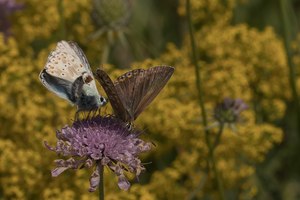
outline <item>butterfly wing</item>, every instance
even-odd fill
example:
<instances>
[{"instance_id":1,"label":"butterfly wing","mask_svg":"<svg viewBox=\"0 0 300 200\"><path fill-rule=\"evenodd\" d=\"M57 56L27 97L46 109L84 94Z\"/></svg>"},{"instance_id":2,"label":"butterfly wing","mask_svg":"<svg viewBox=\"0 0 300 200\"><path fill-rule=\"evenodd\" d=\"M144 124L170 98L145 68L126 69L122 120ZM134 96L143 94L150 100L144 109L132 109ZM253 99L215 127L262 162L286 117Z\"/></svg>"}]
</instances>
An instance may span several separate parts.
<instances>
[{"instance_id":1,"label":"butterfly wing","mask_svg":"<svg viewBox=\"0 0 300 200\"><path fill-rule=\"evenodd\" d=\"M40 77L41 82L51 91L72 103L77 105L78 110L90 110L105 105L106 102L104 98L99 95L91 69L86 57L83 52L75 42L60 41L57 45L55 50L51 52L49 56L43 71L41 72Z\"/></svg>"},{"instance_id":2,"label":"butterfly wing","mask_svg":"<svg viewBox=\"0 0 300 200\"><path fill-rule=\"evenodd\" d=\"M131 71L127 72L119 77L117 79L114 83L115 89L119 97L122 101L124 107L127 112L127 121L134 121L135 117L134 116L134 112L133 107L132 105L135 98L140 98L136 96L135 95L134 91L136 86L139 84L137 80L138 76L142 76L145 70L141 69L136 69Z\"/></svg>"},{"instance_id":3,"label":"butterfly wing","mask_svg":"<svg viewBox=\"0 0 300 200\"><path fill-rule=\"evenodd\" d=\"M46 72L45 68L44 70L42 70L39 76L39 78L43 85L48 89L59 96L60 97L67 100L68 101L72 104L73 104L76 102L71 100L72 83L63 79L56 77L52 76Z\"/></svg>"},{"instance_id":4,"label":"butterfly wing","mask_svg":"<svg viewBox=\"0 0 300 200\"><path fill-rule=\"evenodd\" d=\"M130 71L119 77L114 83L116 91L122 101L125 108L130 116L130 120L134 121L139 115L154 99L159 93L166 84L174 72L174 68L169 66L157 66L146 70L140 69Z\"/></svg>"},{"instance_id":5,"label":"butterfly wing","mask_svg":"<svg viewBox=\"0 0 300 200\"><path fill-rule=\"evenodd\" d=\"M95 76L105 91L106 93L116 116L124 121L129 121L130 119L129 113L128 112L125 108L120 98L112 81L106 72L100 69L97 69Z\"/></svg>"},{"instance_id":6,"label":"butterfly wing","mask_svg":"<svg viewBox=\"0 0 300 200\"><path fill-rule=\"evenodd\" d=\"M164 87L173 74L174 72L174 68L169 66L156 66L158 67L153 67L145 71L144 75L143 77L139 77L139 82L141 82L141 86L134 92L136 92L135 96L139 96L141 91L142 95L139 101L138 99L134 101L133 102L133 107L135 120L139 114L151 103Z\"/></svg>"},{"instance_id":7,"label":"butterfly wing","mask_svg":"<svg viewBox=\"0 0 300 200\"><path fill-rule=\"evenodd\" d=\"M49 56L46 64L44 68L45 68L46 72L51 75L68 81L73 82L80 76L82 76L84 73L86 77L89 77L89 81L86 84L85 88L88 95L99 95L97 90L92 72L89 64L86 57L83 52L78 45L74 42L70 41L68 42L64 41L60 41L57 45L55 50L51 52Z\"/></svg>"}]
</instances>

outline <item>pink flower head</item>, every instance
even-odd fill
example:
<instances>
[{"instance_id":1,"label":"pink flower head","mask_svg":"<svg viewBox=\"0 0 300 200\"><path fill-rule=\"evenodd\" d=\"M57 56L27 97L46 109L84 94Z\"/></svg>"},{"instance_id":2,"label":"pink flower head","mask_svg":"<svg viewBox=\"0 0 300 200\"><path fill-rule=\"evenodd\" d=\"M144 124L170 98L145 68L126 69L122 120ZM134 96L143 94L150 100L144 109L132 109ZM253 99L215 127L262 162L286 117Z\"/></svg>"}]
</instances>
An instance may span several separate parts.
<instances>
[{"instance_id":1,"label":"pink flower head","mask_svg":"<svg viewBox=\"0 0 300 200\"><path fill-rule=\"evenodd\" d=\"M123 122L112 116L106 116L104 117L99 115L89 119L75 121L71 126L65 126L61 131L57 131L56 135L58 140L55 147L51 147L45 141L45 146L50 150L55 152L60 155L69 158L65 159L60 159L55 161L57 167L52 172L52 176L55 177L59 175L67 169L77 169L85 167L90 168L99 164L107 167L115 173L118 177L118 185L120 189L128 190L131 185L124 174L124 170L133 173L137 176L145 169L140 160L137 156L143 152L150 151L152 144L144 141L137 137L142 133L136 130L129 130ZM95 169L90 178L90 191L92 192L96 190L100 180L99 173L96 166Z\"/></svg>"}]
</instances>

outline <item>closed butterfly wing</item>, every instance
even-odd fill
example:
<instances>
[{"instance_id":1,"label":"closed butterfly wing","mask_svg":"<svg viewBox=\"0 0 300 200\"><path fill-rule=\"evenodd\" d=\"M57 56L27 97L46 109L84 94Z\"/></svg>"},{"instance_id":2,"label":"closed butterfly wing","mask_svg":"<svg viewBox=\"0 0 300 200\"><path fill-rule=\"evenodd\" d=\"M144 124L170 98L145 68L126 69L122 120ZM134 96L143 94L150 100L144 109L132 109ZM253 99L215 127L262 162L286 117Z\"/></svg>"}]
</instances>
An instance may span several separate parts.
<instances>
[{"instance_id":1,"label":"closed butterfly wing","mask_svg":"<svg viewBox=\"0 0 300 200\"><path fill-rule=\"evenodd\" d=\"M61 42L58 42L55 50L51 52L44 68L48 74L71 82L75 81L76 78L82 75L82 73L86 72L90 72L90 70L89 65L86 65L86 63L83 63L81 58L77 55L73 48L69 43L70 42L63 41L59 41Z\"/></svg>"},{"instance_id":2,"label":"closed butterfly wing","mask_svg":"<svg viewBox=\"0 0 300 200\"><path fill-rule=\"evenodd\" d=\"M134 121L145 108L150 104L163 88L166 84L174 72L174 68L169 66L157 66L146 70L140 69L130 71L119 77L114 83L117 93L122 101L125 108L128 112L130 116L130 121Z\"/></svg>"},{"instance_id":3,"label":"closed butterfly wing","mask_svg":"<svg viewBox=\"0 0 300 200\"><path fill-rule=\"evenodd\" d=\"M142 78L142 76L145 70L141 69L137 69L127 72L119 77L117 79L114 83L114 86L117 93L119 97L122 101L124 107L127 113L126 120L127 121L133 121L135 120L133 106L132 107L133 103L136 97L137 99L140 97L135 96L135 94L134 90L139 88L135 87L139 84L138 80L138 77Z\"/></svg>"},{"instance_id":4,"label":"closed butterfly wing","mask_svg":"<svg viewBox=\"0 0 300 200\"><path fill-rule=\"evenodd\" d=\"M51 52L44 68L40 74L40 79L44 86L59 96L77 105L78 110L88 110L95 109L101 106L105 105L106 101L98 92L92 72L86 57L82 51L76 43L72 42L60 41L57 45L55 50ZM71 87L64 84L64 82L71 83ZM46 75L46 78L42 77Z\"/></svg>"},{"instance_id":5,"label":"closed butterfly wing","mask_svg":"<svg viewBox=\"0 0 300 200\"><path fill-rule=\"evenodd\" d=\"M79 47L77 43L72 41L69 41L67 42L68 44L72 49L80 60L84 67L86 71L92 71L89 64L87 59L84 53L80 47Z\"/></svg>"},{"instance_id":6,"label":"closed butterfly wing","mask_svg":"<svg viewBox=\"0 0 300 200\"><path fill-rule=\"evenodd\" d=\"M40 74L39 77L43 85L48 89L59 96L60 97L68 101L72 104L76 103L70 99L71 95L72 82L67 81L63 79L52 76L46 72L45 68Z\"/></svg>"},{"instance_id":7,"label":"closed butterfly wing","mask_svg":"<svg viewBox=\"0 0 300 200\"><path fill-rule=\"evenodd\" d=\"M57 45L55 50L51 52L48 58L46 65L44 67L47 73L53 76L70 81L71 82L75 81L78 77L84 74L89 77L89 81L86 84L85 88L88 95L95 95L99 96L91 69L86 57L79 46L75 42L69 41L70 42L64 41L60 41Z\"/></svg>"},{"instance_id":8,"label":"closed butterfly wing","mask_svg":"<svg viewBox=\"0 0 300 200\"><path fill-rule=\"evenodd\" d=\"M133 106L135 120L139 114L150 104L161 91L167 83L173 74L174 72L174 68L169 66L156 66L158 67L153 67L145 71L143 78L138 78L143 80L138 80L143 84L140 84L139 88L134 92L138 93L134 95L139 96L140 93L142 94L139 101L138 99L133 101Z\"/></svg>"},{"instance_id":9,"label":"closed butterfly wing","mask_svg":"<svg viewBox=\"0 0 300 200\"><path fill-rule=\"evenodd\" d=\"M114 114L119 118L124 121L129 121L130 119L130 115L127 110L126 110L122 101L112 81L106 72L100 69L97 69L95 76L105 91L107 95L112 107L114 111Z\"/></svg>"}]
</instances>

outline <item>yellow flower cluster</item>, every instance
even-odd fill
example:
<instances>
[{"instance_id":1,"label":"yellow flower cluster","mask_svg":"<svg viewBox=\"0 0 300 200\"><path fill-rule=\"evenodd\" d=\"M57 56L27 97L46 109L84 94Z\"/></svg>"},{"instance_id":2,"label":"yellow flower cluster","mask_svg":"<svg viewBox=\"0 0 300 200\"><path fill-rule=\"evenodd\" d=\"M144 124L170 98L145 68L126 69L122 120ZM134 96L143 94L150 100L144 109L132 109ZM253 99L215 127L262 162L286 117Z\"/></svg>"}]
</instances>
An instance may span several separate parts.
<instances>
[{"instance_id":1,"label":"yellow flower cluster","mask_svg":"<svg viewBox=\"0 0 300 200\"><path fill-rule=\"evenodd\" d=\"M288 70L283 46L282 42L277 39L271 28L266 29L262 32L249 28L245 25L238 25L233 27L229 26L225 27L221 26L204 28L198 33L196 37L199 42L199 51L202 62L202 66L204 73L204 86L208 96L214 99L229 96L237 98L242 96L244 100L252 100L254 103L253 107L256 113L257 122L268 120L274 120L282 117L285 110L285 105L284 101L290 97L290 90L282 90L282 88L289 88L288 77Z\"/></svg>"},{"instance_id":2,"label":"yellow flower cluster","mask_svg":"<svg viewBox=\"0 0 300 200\"><path fill-rule=\"evenodd\" d=\"M57 1L20 0L24 5L24 9L16 13L12 31L14 36L5 42L0 32L0 180L1 184L0 196L7 199L97 199L97 194L87 194L89 171L66 172L55 179L51 178L50 171L53 167L54 155L48 152L44 146L43 141L55 142L55 130L70 122L76 109L51 93L39 83L38 76L46 61L48 55L62 35L60 35L61 23ZM213 106L224 97L241 98L251 107L243 113L242 123L236 125L236 131L226 127L215 153L218 168L226 190L239 189L241 198L251 198L258 192L254 182L255 164L264 160L266 153L282 140L282 131L270 123L282 117L285 111L285 100L291 97L288 88L286 60L282 43L270 28L261 31L242 25L231 26L228 21L232 14L231 10L234 6L234 0L227 1L226 5L220 4L220 0L203 1L193 0L193 17L196 23L201 24L207 21L216 22L212 25L204 26L196 30L197 49L203 80L205 106L209 117L209 125L213 125ZM212 174L207 174L207 162L208 152L205 140L204 129L197 100L198 96L195 83L195 71L191 61L190 43L188 37L180 48L170 43L165 53L155 60L149 59L134 64L134 68L146 68L157 65L170 65L175 67L175 73L167 85L151 105L141 115L136 123L139 128L145 129L147 139L153 141L157 147L145 160L151 162L146 168L153 169L140 184L133 184L129 192L120 191L115 185L114 175L106 171L105 176L106 199L182 199L195 194L198 198L208 195L217 195ZM94 30L90 17L91 3L87 0L62 1L64 7L65 29L68 39L80 42L92 65L98 67L101 51L101 41L92 42L87 39ZM110 66L103 66L114 79L125 71L117 70ZM184 1L182 0L178 9L179 14L185 15ZM216 128L211 128L212 137L216 135Z\"/></svg>"},{"instance_id":3,"label":"yellow flower cluster","mask_svg":"<svg viewBox=\"0 0 300 200\"><path fill-rule=\"evenodd\" d=\"M191 0L192 17L193 21L197 24L206 24L211 23L216 24L214 23L221 24L228 24L230 19L232 18L232 11L235 6L237 1L240 1L238 0L213 0L207 1ZM179 3L178 11L179 15L185 16L186 14L186 1L184 0L180 0Z\"/></svg>"},{"instance_id":4,"label":"yellow flower cluster","mask_svg":"<svg viewBox=\"0 0 300 200\"><path fill-rule=\"evenodd\" d=\"M267 109L262 113L256 113L251 104L256 98L267 101L271 104L279 103L284 106L284 96L280 96L280 91L277 91L279 96L277 102L275 97L278 83L284 85L287 80L279 80L281 75L276 73L279 69L286 73L284 64L274 58L250 48L246 57L229 55L225 56L212 56L208 57L209 53L204 57L210 61L199 60L203 71L206 107L208 111L211 125L214 123L212 117L214 104L224 97L242 98L250 105L250 109L244 112L242 123L238 125L236 131L226 128L222 136L221 142L216 151L217 166L225 183L225 189L241 188L243 195L255 195L256 188L252 178L255 174L255 163L263 161L266 153L273 147L275 143L280 143L282 139L282 131L270 124L257 121L257 117L263 114L270 115L274 118L282 117L284 108L276 112ZM203 178L206 171L207 148L203 128L201 124L200 111L197 102L197 95L195 86L194 69L189 60L188 45L180 51L170 44L169 52L163 55L159 59L136 64L139 66L152 66L159 63L163 64L168 63L176 67L174 75L167 86L159 96L142 115L140 121L152 135L159 149L155 153L156 163L161 157L170 156L170 151L176 152L176 156L170 165L160 171L156 171L151 180L149 187L156 195L157 199L171 198L175 196L183 198L189 196ZM244 26L228 28L227 45L221 43L217 44L218 39L214 40L213 48L219 47L221 52L230 53L226 48L230 47L235 50L235 39L230 40L230 31L236 31L242 34L249 34L253 31L256 37L254 41L259 41L254 44L259 48L269 49L278 53L282 52L282 46L271 30L260 32L249 29ZM260 92L261 96L256 97L254 89L261 89L258 81L254 88L250 87L251 79L250 73L259 80L267 82L264 78L264 71L269 71L272 75L273 84L268 84L269 89L274 91L274 98L265 99L270 93ZM215 193L210 176L203 191L198 192L199 197L210 191ZM250 63L251 57L261 56L269 60L265 66L257 65L258 62ZM199 45L200 50L208 49L208 52L214 52L209 45L212 40L204 40ZM207 36L202 33L202 38L209 37L216 30L211 30ZM269 44L262 43L264 37L269 37ZM261 66L261 71L255 71ZM262 107L259 100L257 104ZM278 69L272 69L275 65Z\"/></svg>"},{"instance_id":5,"label":"yellow flower cluster","mask_svg":"<svg viewBox=\"0 0 300 200\"><path fill-rule=\"evenodd\" d=\"M236 133L227 128L222 136L221 143L216 150L217 165L222 175L226 189L240 188L242 196L253 197L256 193L257 189L251 177L255 176L255 163L263 161L266 153L277 143L282 141L282 131L273 125L266 122L281 118L285 111L285 100L289 98L290 94L289 90L282 91L282 88L288 88L288 74L283 46L280 40L279 41L271 28L261 32L243 25L233 26L222 26L218 25L203 28L196 33L196 38L203 78L203 86L205 93L206 106L211 119L214 104L225 97L242 98L249 104L250 109L244 113L244 118L242 124L238 125ZM166 169L155 172L149 185L150 189L156 194L158 199L189 196L203 178L205 173L207 154L203 128L201 124L200 112L197 102L197 95L195 85L194 67L190 64L190 47L188 39L182 49L178 49L173 45L169 45L169 51L156 60L149 60L135 65L148 67L159 64L167 64L175 66L175 73L168 85L145 113L141 117L141 121L154 138L155 142L160 150L155 153L154 157L159 160L160 157L168 156L171 150L175 151L178 155ZM198 193L199 197L211 190L213 191L210 179L204 189Z\"/></svg>"}]
</instances>

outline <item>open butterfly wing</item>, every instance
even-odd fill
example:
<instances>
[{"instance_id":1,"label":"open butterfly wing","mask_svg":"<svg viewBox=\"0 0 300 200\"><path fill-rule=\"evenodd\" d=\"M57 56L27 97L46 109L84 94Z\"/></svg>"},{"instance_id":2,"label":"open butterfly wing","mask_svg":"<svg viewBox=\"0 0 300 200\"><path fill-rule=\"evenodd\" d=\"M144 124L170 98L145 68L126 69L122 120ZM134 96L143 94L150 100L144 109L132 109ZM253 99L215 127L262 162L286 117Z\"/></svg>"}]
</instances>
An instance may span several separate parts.
<instances>
[{"instance_id":1,"label":"open butterfly wing","mask_svg":"<svg viewBox=\"0 0 300 200\"><path fill-rule=\"evenodd\" d=\"M134 121L139 115L154 99L159 93L166 84L174 72L174 68L169 66L156 66L158 67L153 67L147 70L139 69L130 71L119 77L114 83L117 93L122 101L125 108L130 115L130 120Z\"/></svg>"},{"instance_id":2,"label":"open butterfly wing","mask_svg":"<svg viewBox=\"0 0 300 200\"><path fill-rule=\"evenodd\" d=\"M119 95L117 92L115 87L112 81L106 72L100 69L97 69L95 76L105 91L107 95L112 107L114 111L114 114L119 118L124 121L130 121L130 116L128 112L125 108Z\"/></svg>"}]
</instances>

